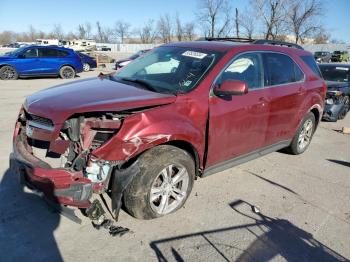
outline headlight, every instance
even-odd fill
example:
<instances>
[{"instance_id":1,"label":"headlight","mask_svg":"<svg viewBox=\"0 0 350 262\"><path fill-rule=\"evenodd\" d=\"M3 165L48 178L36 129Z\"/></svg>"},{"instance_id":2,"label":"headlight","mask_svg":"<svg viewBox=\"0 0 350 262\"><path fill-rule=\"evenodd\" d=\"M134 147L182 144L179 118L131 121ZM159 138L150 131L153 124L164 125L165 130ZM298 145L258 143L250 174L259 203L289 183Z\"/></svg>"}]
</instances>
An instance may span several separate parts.
<instances>
[{"instance_id":1,"label":"headlight","mask_svg":"<svg viewBox=\"0 0 350 262\"><path fill-rule=\"evenodd\" d=\"M328 98L327 100L326 98L326 104L330 105L334 104L334 102L332 98Z\"/></svg>"}]
</instances>

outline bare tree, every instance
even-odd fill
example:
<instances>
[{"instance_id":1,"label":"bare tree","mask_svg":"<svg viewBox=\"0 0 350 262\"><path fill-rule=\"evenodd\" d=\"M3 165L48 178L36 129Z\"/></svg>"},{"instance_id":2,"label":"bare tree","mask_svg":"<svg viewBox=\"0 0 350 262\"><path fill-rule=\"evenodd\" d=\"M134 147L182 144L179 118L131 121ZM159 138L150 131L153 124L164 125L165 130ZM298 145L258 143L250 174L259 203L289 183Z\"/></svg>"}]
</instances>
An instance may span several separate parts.
<instances>
[{"instance_id":1,"label":"bare tree","mask_svg":"<svg viewBox=\"0 0 350 262\"><path fill-rule=\"evenodd\" d=\"M86 37L86 30L84 25L83 24L79 24L78 27L78 35L79 39L85 39Z\"/></svg>"},{"instance_id":2,"label":"bare tree","mask_svg":"<svg viewBox=\"0 0 350 262\"><path fill-rule=\"evenodd\" d=\"M137 31L138 34L142 43L150 43L154 42L155 39L157 34L157 31L154 25L154 20L151 20L151 19L147 21L143 27L138 30Z\"/></svg>"},{"instance_id":3,"label":"bare tree","mask_svg":"<svg viewBox=\"0 0 350 262\"><path fill-rule=\"evenodd\" d=\"M238 10L239 9L235 8L235 22L236 32L236 36L238 39L240 35L239 32L240 22Z\"/></svg>"},{"instance_id":4,"label":"bare tree","mask_svg":"<svg viewBox=\"0 0 350 262\"><path fill-rule=\"evenodd\" d=\"M324 28L320 28L318 32L314 35L314 39L313 43L316 44L324 44L328 43L330 39L330 35L329 34Z\"/></svg>"},{"instance_id":5,"label":"bare tree","mask_svg":"<svg viewBox=\"0 0 350 262\"><path fill-rule=\"evenodd\" d=\"M198 0L199 12L196 14L199 20L203 23L202 26L205 36L213 37L218 36L227 35L230 30L230 18L231 8L228 0Z\"/></svg>"},{"instance_id":6,"label":"bare tree","mask_svg":"<svg viewBox=\"0 0 350 262\"><path fill-rule=\"evenodd\" d=\"M176 29L176 36L178 41L182 41L184 37L184 26L181 21L178 13L177 12L175 17Z\"/></svg>"},{"instance_id":7,"label":"bare tree","mask_svg":"<svg viewBox=\"0 0 350 262\"><path fill-rule=\"evenodd\" d=\"M4 31L0 33L0 44L2 45L9 44L15 42L16 38L15 33L11 31Z\"/></svg>"},{"instance_id":8,"label":"bare tree","mask_svg":"<svg viewBox=\"0 0 350 262\"><path fill-rule=\"evenodd\" d=\"M184 27L184 34L187 40L192 41L194 37L195 33L195 26L194 22L188 22L190 23L186 23Z\"/></svg>"},{"instance_id":9,"label":"bare tree","mask_svg":"<svg viewBox=\"0 0 350 262\"><path fill-rule=\"evenodd\" d=\"M239 17L240 24L239 24L243 30L242 34L246 37L250 39L252 39L254 34L257 22L255 17L252 11L245 10L245 12L240 14Z\"/></svg>"},{"instance_id":10,"label":"bare tree","mask_svg":"<svg viewBox=\"0 0 350 262\"><path fill-rule=\"evenodd\" d=\"M265 39L276 39L280 35L284 34L286 31L286 23L285 19L286 15L286 0L251 0L250 3L254 10L259 16L261 20L263 28L263 31Z\"/></svg>"},{"instance_id":11,"label":"bare tree","mask_svg":"<svg viewBox=\"0 0 350 262\"><path fill-rule=\"evenodd\" d=\"M53 29L51 33L52 37L59 39L63 39L64 37L64 33L61 25L59 24L54 24L53 27Z\"/></svg>"},{"instance_id":12,"label":"bare tree","mask_svg":"<svg viewBox=\"0 0 350 262\"><path fill-rule=\"evenodd\" d=\"M124 39L129 36L130 32L130 24L120 20L116 22L114 28L114 32L117 38L119 38L121 43L124 43Z\"/></svg>"},{"instance_id":13,"label":"bare tree","mask_svg":"<svg viewBox=\"0 0 350 262\"><path fill-rule=\"evenodd\" d=\"M29 27L28 34L29 40L33 42L34 41L37 39L37 32L35 28L31 25Z\"/></svg>"},{"instance_id":14,"label":"bare tree","mask_svg":"<svg viewBox=\"0 0 350 262\"><path fill-rule=\"evenodd\" d=\"M291 30L294 35L295 39L295 43L299 43L299 41L303 44L305 37L310 37L317 32L320 28L320 24L315 19L320 16L323 12L322 4L320 0L290 0L290 5L288 9L288 20Z\"/></svg>"},{"instance_id":15,"label":"bare tree","mask_svg":"<svg viewBox=\"0 0 350 262\"><path fill-rule=\"evenodd\" d=\"M92 31L92 27L90 23L88 22L86 22L85 25L85 33L86 39L88 39L92 38L91 31Z\"/></svg>"},{"instance_id":16,"label":"bare tree","mask_svg":"<svg viewBox=\"0 0 350 262\"><path fill-rule=\"evenodd\" d=\"M157 24L158 30L160 37L164 43L167 43L171 41L172 35L172 26L171 19L169 14L167 14L165 15L160 17Z\"/></svg>"}]
</instances>

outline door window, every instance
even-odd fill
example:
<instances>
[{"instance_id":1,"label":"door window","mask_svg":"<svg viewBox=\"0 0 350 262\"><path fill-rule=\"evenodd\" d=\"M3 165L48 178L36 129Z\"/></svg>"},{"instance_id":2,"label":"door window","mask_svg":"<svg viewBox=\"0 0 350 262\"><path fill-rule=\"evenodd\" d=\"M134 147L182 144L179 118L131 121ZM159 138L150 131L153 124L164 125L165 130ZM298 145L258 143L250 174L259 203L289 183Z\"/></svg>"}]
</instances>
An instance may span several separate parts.
<instances>
[{"instance_id":1,"label":"door window","mask_svg":"<svg viewBox=\"0 0 350 262\"><path fill-rule=\"evenodd\" d=\"M39 48L39 57L57 57L58 55L57 50L55 49L48 49L44 48L46 49L41 48L40 50Z\"/></svg>"},{"instance_id":2,"label":"door window","mask_svg":"<svg viewBox=\"0 0 350 262\"><path fill-rule=\"evenodd\" d=\"M294 82L301 81L304 77L304 75L300 69L289 56L283 54L273 53L264 53L263 55L265 67L266 68L265 85L268 86L280 85Z\"/></svg>"},{"instance_id":3,"label":"door window","mask_svg":"<svg viewBox=\"0 0 350 262\"><path fill-rule=\"evenodd\" d=\"M246 53L241 55L234 59L221 75L219 79L219 84L227 80L239 80L247 83L250 89L254 89L259 88L263 86L263 72L262 68L261 55L257 53Z\"/></svg>"},{"instance_id":4,"label":"door window","mask_svg":"<svg viewBox=\"0 0 350 262\"><path fill-rule=\"evenodd\" d=\"M25 58L34 58L38 56L37 50L35 47L34 49L30 49L24 52L24 54L23 54Z\"/></svg>"}]
</instances>

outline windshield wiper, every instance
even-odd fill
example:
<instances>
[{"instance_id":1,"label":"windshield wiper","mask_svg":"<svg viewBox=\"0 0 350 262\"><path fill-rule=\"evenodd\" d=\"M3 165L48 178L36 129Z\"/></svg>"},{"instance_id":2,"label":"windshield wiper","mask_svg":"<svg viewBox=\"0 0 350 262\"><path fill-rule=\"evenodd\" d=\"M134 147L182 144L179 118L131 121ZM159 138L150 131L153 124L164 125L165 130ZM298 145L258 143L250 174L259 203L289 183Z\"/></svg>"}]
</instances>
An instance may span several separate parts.
<instances>
[{"instance_id":1,"label":"windshield wiper","mask_svg":"<svg viewBox=\"0 0 350 262\"><path fill-rule=\"evenodd\" d=\"M159 92L156 88L146 81L140 79L126 78L119 78L123 81L131 82L139 84L146 88L148 90L152 91Z\"/></svg>"}]
</instances>

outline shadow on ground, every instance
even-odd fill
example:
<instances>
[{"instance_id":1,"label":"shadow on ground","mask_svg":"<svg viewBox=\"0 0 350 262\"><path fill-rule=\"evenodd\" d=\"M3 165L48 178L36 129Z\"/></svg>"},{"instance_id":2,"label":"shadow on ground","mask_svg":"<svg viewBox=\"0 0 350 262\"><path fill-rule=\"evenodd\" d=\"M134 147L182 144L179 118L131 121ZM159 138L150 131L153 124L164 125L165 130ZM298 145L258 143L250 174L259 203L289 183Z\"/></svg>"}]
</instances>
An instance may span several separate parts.
<instances>
[{"instance_id":1,"label":"shadow on ground","mask_svg":"<svg viewBox=\"0 0 350 262\"><path fill-rule=\"evenodd\" d=\"M59 224L60 216L57 212L51 211L41 197L32 193L28 193L24 191L24 187L17 180L17 176L11 171L7 169L0 183L0 245L1 249L0 256L0 261L63 261L55 240L53 233Z\"/></svg>"},{"instance_id":2,"label":"shadow on ground","mask_svg":"<svg viewBox=\"0 0 350 262\"><path fill-rule=\"evenodd\" d=\"M350 167L350 162L345 161L341 160L327 159L328 161L338 164L345 166Z\"/></svg>"},{"instance_id":3,"label":"shadow on ground","mask_svg":"<svg viewBox=\"0 0 350 262\"><path fill-rule=\"evenodd\" d=\"M234 211L241 216L253 221L252 223L194 233L154 241L149 244L156 254L158 261L195 261L199 260L212 261L269 261L274 258L279 260L283 259L287 261L348 261L347 259L321 243L314 238L313 235L294 225L287 220L268 217L264 215L252 205L242 200L238 200L229 204ZM251 233L249 239L247 239L247 231Z\"/></svg>"}]
</instances>

